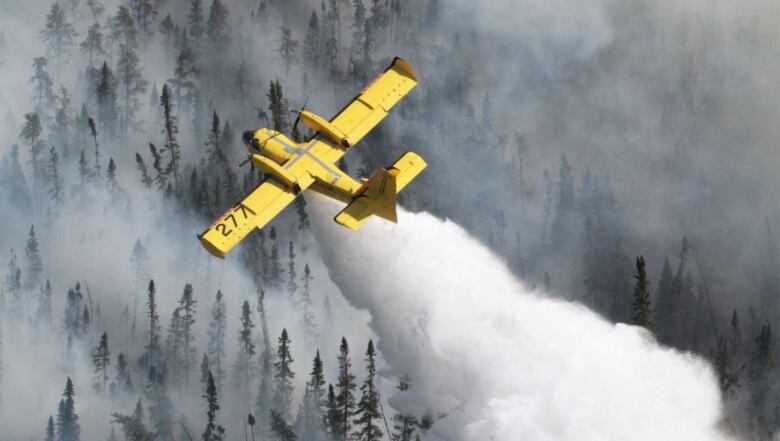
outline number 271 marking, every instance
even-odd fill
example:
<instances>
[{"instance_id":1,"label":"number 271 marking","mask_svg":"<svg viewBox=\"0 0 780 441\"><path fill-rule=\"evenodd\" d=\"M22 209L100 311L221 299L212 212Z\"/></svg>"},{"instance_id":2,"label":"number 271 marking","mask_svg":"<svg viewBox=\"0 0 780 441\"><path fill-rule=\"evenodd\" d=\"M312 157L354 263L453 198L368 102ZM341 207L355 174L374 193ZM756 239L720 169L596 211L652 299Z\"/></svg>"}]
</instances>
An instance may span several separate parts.
<instances>
[{"instance_id":1,"label":"number 271 marking","mask_svg":"<svg viewBox=\"0 0 780 441\"><path fill-rule=\"evenodd\" d=\"M238 204L231 213L224 217L222 221L215 226L214 229L219 232L225 237L228 237L233 231L233 229L238 227L238 223L236 217L236 213L240 212L244 219L248 219L248 212L253 215L257 214L254 211L242 204ZM232 223L232 228L228 228L230 223Z\"/></svg>"}]
</instances>

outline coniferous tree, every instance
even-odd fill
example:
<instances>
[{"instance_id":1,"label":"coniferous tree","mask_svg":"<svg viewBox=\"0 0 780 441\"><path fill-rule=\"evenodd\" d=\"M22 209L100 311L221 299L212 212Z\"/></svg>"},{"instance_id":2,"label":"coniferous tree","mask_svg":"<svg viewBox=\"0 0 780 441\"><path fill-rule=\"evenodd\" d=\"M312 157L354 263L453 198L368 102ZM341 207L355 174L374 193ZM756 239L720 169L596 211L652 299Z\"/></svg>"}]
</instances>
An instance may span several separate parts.
<instances>
[{"instance_id":1,"label":"coniferous tree","mask_svg":"<svg viewBox=\"0 0 780 441\"><path fill-rule=\"evenodd\" d=\"M306 387L303 399L297 417L296 427L302 439L311 440L320 439L325 418L325 407L326 405L324 372L322 360L319 351L317 351Z\"/></svg>"},{"instance_id":2,"label":"coniferous tree","mask_svg":"<svg viewBox=\"0 0 780 441\"><path fill-rule=\"evenodd\" d=\"M272 409L271 412L271 430L280 441L294 441L298 438L293 430L292 426L287 423L282 412L278 412Z\"/></svg>"},{"instance_id":3,"label":"coniferous tree","mask_svg":"<svg viewBox=\"0 0 780 441\"><path fill-rule=\"evenodd\" d=\"M296 59L297 49L299 42L292 37L292 31L286 26L282 25L280 28L280 42L277 51L285 67L285 77L289 76L289 72L290 68Z\"/></svg>"},{"instance_id":4,"label":"coniferous tree","mask_svg":"<svg viewBox=\"0 0 780 441\"><path fill-rule=\"evenodd\" d=\"M62 398L59 404L56 424L58 441L80 441L80 426L78 422L79 418L76 413L75 404L75 389L72 381L68 376Z\"/></svg>"},{"instance_id":5,"label":"coniferous tree","mask_svg":"<svg viewBox=\"0 0 780 441\"><path fill-rule=\"evenodd\" d=\"M295 376L291 366L293 361L290 350L290 345L291 341L288 336L287 330L283 329L282 333L278 341L278 345L274 367L275 371L274 376L274 407L285 420L289 416L293 390L293 380Z\"/></svg>"},{"instance_id":6,"label":"coniferous tree","mask_svg":"<svg viewBox=\"0 0 780 441\"><path fill-rule=\"evenodd\" d=\"M193 297L193 293L192 284L185 284L184 291L180 300L179 305L181 321L180 326L181 338L182 370L179 372L186 387L189 383L189 376L195 365L196 361L196 350L194 346L194 337L193 326L195 322L195 307L197 302Z\"/></svg>"},{"instance_id":7,"label":"coniferous tree","mask_svg":"<svg viewBox=\"0 0 780 441\"><path fill-rule=\"evenodd\" d=\"M42 260L40 256L39 248L37 238L35 233L34 226L31 226L29 232L28 238L25 249L26 265L25 269L26 279L26 285L28 289L33 289L39 286L43 270Z\"/></svg>"},{"instance_id":8,"label":"coniferous tree","mask_svg":"<svg viewBox=\"0 0 780 441\"><path fill-rule=\"evenodd\" d=\"M316 336L316 325L311 310L312 306L311 293L310 289L312 277L311 274L311 270L307 262L304 267L304 272L301 280L303 283L303 288L301 296L301 304L303 311L303 316L302 320L307 338L312 339Z\"/></svg>"},{"instance_id":9,"label":"coniferous tree","mask_svg":"<svg viewBox=\"0 0 780 441\"><path fill-rule=\"evenodd\" d=\"M28 113L24 115L25 121L20 136L30 146L33 181L33 205L36 210L40 208L41 202L41 187L44 174L43 164L41 160L41 153L44 147L42 139L43 129L39 115L36 113Z\"/></svg>"},{"instance_id":10,"label":"coniferous tree","mask_svg":"<svg viewBox=\"0 0 780 441\"><path fill-rule=\"evenodd\" d=\"M203 393L205 393L207 389L208 383L208 376L211 371L211 364L207 353L204 353L202 359L200 366L200 381L203 389Z\"/></svg>"},{"instance_id":11,"label":"coniferous tree","mask_svg":"<svg viewBox=\"0 0 780 441\"><path fill-rule=\"evenodd\" d=\"M327 397L325 419L325 426L331 440L340 440L344 438L344 433L342 433L343 420L342 413L336 398L335 390L332 384L329 384Z\"/></svg>"},{"instance_id":12,"label":"coniferous tree","mask_svg":"<svg viewBox=\"0 0 780 441\"><path fill-rule=\"evenodd\" d=\"M18 267L15 253L11 249L11 255L8 266L8 271L5 282L5 289L11 297L11 304L9 311L11 317L21 317L24 307L22 293L22 273L20 268Z\"/></svg>"},{"instance_id":13,"label":"coniferous tree","mask_svg":"<svg viewBox=\"0 0 780 441\"><path fill-rule=\"evenodd\" d=\"M43 287L42 286L36 316L38 322L49 326L52 318L52 288L49 279L47 279Z\"/></svg>"},{"instance_id":14,"label":"coniferous tree","mask_svg":"<svg viewBox=\"0 0 780 441\"><path fill-rule=\"evenodd\" d=\"M23 212L29 212L32 207L32 202L25 177L20 160L18 145L13 144L6 163L5 160L0 163L0 184L6 191L6 199L10 205L18 209Z\"/></svg>"},{"instance_id":15,"label":"coniferous tree","mask_svg":"<svg viewBox=\"0 0 780 441\"><path fill-rule=\"evenodd\" d=\"M89 26L85 39L80 44L81 51L88 55L89 65L92 68L95 57L107 54L103 46L103 34L99 23L95 22Z\"/></svg>"},{"instance_id":16,"label":"coniferous tree","mask_svg":"<svg viewBox=\"0 0 780 441\"><path fill-rule=\"evenodd\" d=\"M196 105L197 91L196 81L201 72L198 62L196 52L189 46L184 46L181 50L176 58L176 65L174 71L174 77L169 80L173 87L173 91L176 101L177 114L180 115L184 109L190 109L194 112L198 112L197 107L192 107ZM196 128L198 124L195 124Z\"/></svg>"},{"instance_id":17,"label":"coniferous tree","mask_svg":"<svg viewBox=\"0 0 780 441\"><path fill-rule=\"evenodd\" d=\"M38 115L46 115L49 109L53 104L55 100L55 95L53 91L53 82L49 74L46 69L48 62L45 57L37 57L33 59L34 73L30 80L34 87L34 94L32 98L36 104L35 111Z\"/></svg>"},{"instance_id":18,"label":"coniferous tree","mask_svg":"<svg viewBox=\"0 0 780 441\"><path fill-rule=\"evenodd\" d=\"M155 440L166 441L172 441L174 438L173 432L174 422L174 411L173 404L169 396L168 391L167 371L164 364L160 369L153 367L149 369L149 374L146 387L145 394L150 403L150 416L154 430Z\"/></svg>"},{"instance_id":19,"label":"coniferous tree","mask_svg":"<svg viewBox=\"0 0 780 441\"><path fill-rule=\"evenodd\" d=\"M320 50L321 39L319 19L315 10L313 10L309 20L306 34L303 45L303 53L304 61L311 63L312 66L319 65L321 48Z\"/></svg>"},{"instance_id":20,"label":"coniferous tree","mask_svg":"<svg viewBox=\"0 0 780 441\"><path fill-rule=\"evenodd\" d=\"M655 326L653 316L653 309L651 303L649 283L647 276L645 260L643 256L636 257L636 271L634 275L636 282L633 295L633 309L634 313L632 319L633 324L644 327L652 332Z\"/></svg>"},{"instance_id":21,"label":"coniferous tree","mask_svg":"<svg viewBox=\"0 0 780 441\"><path fill-rule=\"evenodd\" d=\"M290 241L288 251L288 276L289 276L287 288L290 299L294 299L294 297L298 289L297 280L297 274L295 266L295 257L294 246L292 241Z\"/></svg>"},{"instance_id":22,"label":"coniferous tree","mask_svg":"<svg viewBox=\"0 0 780 441\"><path fill-rule=\"evenodd\" d=\"M115 395L120 394L129 394L133 393L135 389L132 380L127 360L127 358L123 352L117 355L117 364L114 383L115 385Z\"/></svg>"},{"instance_id":23,"label":"coniferous tree","mask_svg":"<svg viewBox=\"0 0 780 441\"><path fill-rule=\"evenodd\" d=\"M272 243L271 246L271 251L270 255L268 283L271 287L277 288L281 287L283 271L281 267L278 245L275 227L271 227L269 236Z\"/></svg>"},{"instance_id":24,"label":"coniferous tree","mask_svg":"<svg viewBox=\"0 0 780 441\"><path fill-rule=\"evenodd\" d=\"M49 160L47 165L48 171L48 179L50 186L49 191L49 195L52 205L51 204L52 217L61 208L64 203L63 179L59 167L59 156L54 146L52 146L50 150Z\"/></svg>"},{"instance_id":25,"label":"coniferous tree","mask_svg":"<svg viewBox=\"0 0 780 441\"><path fill-rule=\"evenodd\" d=\"M47 424L46 428L44 441L56 441L56 435L55 428L54 419L50 414Z\"/></svg>"},{"instance_id":26,"label":"coniferous tree","mask_svg":"<svg viewBox=\"0 0 780 441\"><path fill-rule=\"evenodd\" d=\"M207 413L207 425L202 437L203 441L222 441L224 438L225 429L216 423L216 414L219 409L217 390L213 376L210 372L206 394L202 397L206 399L208 408Z\"/></svg>"},{"instance_id":27,"label":"coniferous tree","mask_svg":"<svg viewBox=\"0 0 780 441\"><path fill-rule=\"evenodd\" d=\"M140 66L140 61L137 54L137 30L132 16L126 15L127 10L120 6L120 13L116 18L120 25L126 40L120 45L120 54L116 68L118 77L121 84L124 104L122 118L122 132L125 137L135 121L135 114L139 107L139 96L145 93L149 82L143 76Z\"/></svg>"},{"instance_id":28,"label":"coniferous tree","mask_svg":"<svg viewBox=\"0 0 780 441\"><path fill-rule=\"evenodd\" d=\"M142 366L149 367L159 368L161 355L161 330L160 319L156 301L156 287L153 279L148 283L147 303L147 316L149 320L149 332L148 341L145 348L145 353L142 357Z\"/></svg>"},{"instance_id":29,"label":"coniferous tree","mask_svg":"<svg viewBox=\"0 0 780 441\"><path fill-rule=\"evenodd\" d=\"M249 398L248 391L252 373L252 361L255 354L255 346L253 342L253 335L254 324L251 318L251 311L248 300L243 302L241 313L239 339L239 351L234 368L236 373L234 376L238 390L243 391L245 401L248 402Z\"/></svg>"},{"instance_id":30,"label":"coniferous tree","mask_svg":"<svg viewBox=\"0 0 780 441\"><path fill-rule=\"evenodd\" d=\"M83 297L80 290L80 283L77 282L75 289L69 289L66 300L65 317L65 328L69 335L69 337L78 337L82 334L81 315L81 310Z\"/></svg>"},{"instance_id":31,"label":"coniferous tree","mask_svg":"<svg viewBox=\"0 0 780 441\"><path fill-rule=\"evenodd\" d=\"M112 413L112 422L117 424L120 426L126 441L155 441L155 435L146 426L144 422L144 414L141 400L139 399L132 415L125 415L117 413Z\"/></svg>"},{"instance_id":32,"label":"coniferous tree","mask_svg":"<svg viewBox=\"0 0 780 441\"><path fill-rule=\"evenodd\" d=\"M167 151L170 156L169 164L166 169L168 173L172 172L174 177L174 183L178 184L179 163L181 156L180 147L176 138L178 132L178 128L176 124L176 118L172 110L172 103L170 90L166 84L163 88L160 100L163 112L165 141L162 151Z\"/></svg>"},{"instance_id":33,"label":"coniferous tree","mask_svg":"<svg viewBox=\"0 0 780 441\"><path fill-rule=\"evenodd\" d=\"M49 55L53 55L57 66L57 76L58 78L62 68L72 51L74 43L74 39L77 35L77 33L71 24L66 20L65 13L61 6L55 2L52 5L46 18L46 24L41 34L42 38L46 44Z\"/></svg>"},{"instance_id":34,"label":"coniferous tree","mask_svg":"<svg viewBox=\"0 0 780 441\"><path fill-rule=\"evenodd\" d=\"M206 32L212 50L221 51L227 48L230 41L228 15L229 17L228 9L221 0L213 0L211 4L208 19L206 23Z\"/></svg>"},{"instance_id":35,"label":"coniferous tree","mask_svg":"<svg viewBox=\"0 0 780 441\"><path fill-rule=\"evenodd\" d=\"M278 81L270 81L269 91L267 95L269 102L268 108L272 116L272 129L282 133L286 133L289 123L287 117L286 107L287 107L280 82Z\"/></svg>"},{"instance_id":36,"label":"coniferous tree","mask_svg":"<svg viewBox=\"0 0 780 441\"><path fill-rule=\"evenodd\" d=\"M93 352L92 355L93 368L95 376L94 375L93 389L97 392L102 394L106 393L109 379L109 373L108 371L111 363L110 358L110 352L108 342L108 335L104 332L101 337L98 345Z\"/></svg>"},{"instance_id":37,"label":"coniferous tree","mask_svg":"<svg viewBox=\"0 0 780 441\"><path fill-rule=\"evenodd\" d=\"M365 380L361 387L361 398L357 404L356 410L357 416L353 421L356 430L355 435L355 439L361 441L377 441L382 438L383 434L378 424L382 416L380 412L379 394L376 388L375 381L376 374L375 357L376 353L374 347L373 342L370 338L368 345L365 358L367 371Z\"/></svg>"},{"instance_id":38,"label":"coniferous tree","mask_svg":"<svg viewBox=\"0 0 780 441\"><path fill-rule=\"evenodd\" d=\"M178 31L177 27L169 13L164 18L160 23L159 28L160 33L164 35L165 43L164 42L165 50L166 60L171 60L171 51L172 41L175 37Z\"/></svg>"},{"instance_id":39,"label":"coniferous tree","mask_svg":"<svg viewBox=\"0 0 780 441\"><path fill-rule=\"evenodd\" d=\"M189 34L192 39L194 46L197 50L201 49L206 30L205 23L205 14L203 9L202 0L191 0L190 5L190 9L188 17L189 29Z\"/></svg>"},{"instance_id":40,"label":"coniferous tree","mask_svg":"<svg viewBox=\"0 0 780 441\"><path fill-rule=\"evenodd\" d=\"M310 219L308 214L306 210L306 200L302 197L297 197L294 201L296 211L298 215L298 230L305 233L309 230L310 226Z\"/></svg>"},{"instance_id":41,"label":"coniferous tree","mask_svg":"<svg viewBox=\"0 0 780 441\"><path fill-rule=\"evenodd\" d=\"M106 62L104 62L98 74L98 81L95 92L97 101L98 112L97 117L101 130L106 135L111 135L115 134L118 115L117 104L117 91L118 82L112 71ZM94 123L90 125L93 130L93 137L95 136ZM99 165L96 161L95 170L99 170Z\"/></svg>"},{"instance_id":42,"label":"coniferous tree","mask_svg":"<svg viewBox=\"0 0 780 441\"><path fill-rule=\"evenodd\" d=\"M351 369L351 361L349 355L349 348L346 338L342 337L339 350L338 363L339 371L337 387L338 392L335 398L337 405L339 421L335 425L336 432L331 434L337 439L343 439L346 441L351 431L351 418L355 412L355 403L354 393L356 388L355 377Z\"/></svg>"},{"instance_id":43,"label":"coniferous tree","mask_svg":"<svg viewBox=\"0 0 780 441\"><path fill-rule=\"evenodd\" d=\"M208 335L207 353L210 361L210 370L214 372L216 377L217 387L219 391L223 390L222 386L226 374L224 365L225 351L226 308L221 290L218 289L215 300L211 308ZM243 316L242 318L242 327L243 325Z\"/></svg>"},{"instance_id":44,"label":"coniferous tree","mask_svg":"<svg viewBox=\"0 0 780 441\"><path fill-rule=\"evenodd\" d=\"M61 145L63 156L67 159L70 155L70 132L70 128L72 121L69 115L72 113L71 104L71 95L67 88L61 85L59 94L55 96L55 100L59 105L56 110L55 117L50 130L50 135L51 143Z\"/></svg>"}]
</instances>

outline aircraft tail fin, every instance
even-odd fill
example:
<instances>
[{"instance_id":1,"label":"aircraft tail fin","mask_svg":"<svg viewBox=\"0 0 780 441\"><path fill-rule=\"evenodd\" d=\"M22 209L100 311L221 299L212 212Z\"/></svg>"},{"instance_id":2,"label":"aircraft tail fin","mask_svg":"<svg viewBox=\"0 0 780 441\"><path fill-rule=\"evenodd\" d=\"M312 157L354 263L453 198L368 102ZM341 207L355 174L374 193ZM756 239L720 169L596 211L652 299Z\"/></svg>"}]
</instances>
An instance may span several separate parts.
<instances>
[{"instance_id":1,"label":"aircraft tail fin","mask_svg":"<svg viewBox=\"0 0 780 441\"><path fill-rule=\"evenodd\" d=\"M397 194L427 166L424 160L414 152L407 152L391 167L377 171L365 184L360 194L335 217L336 222L353 230L357 230L367 221L370 216L375 215L393 222L397 222L396 200Z\"/></svg>"}]
</instances>

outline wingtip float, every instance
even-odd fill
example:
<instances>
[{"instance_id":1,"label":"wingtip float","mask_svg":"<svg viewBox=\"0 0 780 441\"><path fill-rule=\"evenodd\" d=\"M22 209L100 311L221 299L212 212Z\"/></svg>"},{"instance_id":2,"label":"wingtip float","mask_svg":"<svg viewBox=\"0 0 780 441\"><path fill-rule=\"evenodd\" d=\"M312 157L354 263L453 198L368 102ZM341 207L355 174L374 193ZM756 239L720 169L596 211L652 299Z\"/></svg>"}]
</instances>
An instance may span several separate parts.
<instances>
[{"instance_id":1,"label":"wingtip float","mask_svg":"<svg viewBox=\"0 0 780 441\"><path fill-rule=\"evenodd\" d=\"M354 99L329 121L303 109L299 113L299 121L316 133L306 142L298 143L279 132L265 128L243 134L252 164L265 174L266 179L241 201L218 218L198 237L205 248L214 256L222 258L255 228L261 229L305 190L311 190L348 204L333 220L349 229L357 230L373 215L396 222L396 195L428 165L417 153L407 152L390 167L379 170L368 179L356 180L335 166L338 160L386 117L388 111L416 86L417 78L411 64L400 58L395 58L389 67L368 84Z\"/></svg>"}]
</instances>

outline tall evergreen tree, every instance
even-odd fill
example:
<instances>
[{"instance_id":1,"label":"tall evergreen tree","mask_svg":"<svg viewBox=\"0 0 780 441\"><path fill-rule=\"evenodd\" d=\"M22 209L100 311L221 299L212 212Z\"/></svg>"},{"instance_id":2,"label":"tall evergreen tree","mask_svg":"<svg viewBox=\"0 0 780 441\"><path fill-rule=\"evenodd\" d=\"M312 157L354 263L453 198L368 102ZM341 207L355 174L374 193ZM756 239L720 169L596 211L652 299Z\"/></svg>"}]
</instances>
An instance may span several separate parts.
<instances>
[{"instance_id":1,"label":"tall evergreen tree","mask_svg":"<svg viewBox=\"0 0 780 441\"><path fill-rule=\"evenodd\" d=\"M75 405L75 389L72 380L68 377L66 381L66 385L59 405L57 417L57 441L80 441L80 426L78 422L79 418L76 412Z\"/></svg>"},{"instance_id":2,"label":"tall evergreen tree","mask_svg":"<svg viewBox=\"0 0 780 441\"><path fill-rule=\"evenodd\" d=\"M59 4L55 2L51 6L46 18L46 24L40 35L46 44L49 55L54 57L57 68L57 77L59 77L61 70L72 51L74 44L74 38L78 35L72 24L68 22L65 12Z\"/></svg>"},{"instance_id":3,"label":"tall evergreen tree","mask_svg":"<svg viewBox=\"0 0 780 441\"><path fill-rule=\"evenodd\" d=\"M291 300L294 299L296 293L298 289L297 278L297 274L295 266L295 257L294 246L292 241L290 240L288 250L288 275L289 277L287 286L288 294Z\"/></svg>"},{"instance_id":4,"label":"tall evergreen tree","mask_svg":"<svg viewBox=\"0 0 780 441\"><path fill-rule=\"evenodd\" d=\"M205 25L205 15L202 3L202 0L190 0L190 9L188 17L189 33L195 47L198 51L201 47L206 30Z\"/></svg>"},{"instance_id":5,"label":"tall evergreen tree","mask_svg":"<svg viewBox=\"0 0 780 441\"><path fill-rule=\"evenodd\" d=\"M653 317L654 313L651 303L649 283L647 276L645 260L643 256L636 257L636 271L634 275L636 282L633 294L633 309L634 313L632 319L633 324L644 327L652 332L655 326Z\"/></svg>"},{"instance_id":6,"label":"tall evergreen tree","mask_svg":"<svg viewBox=\"0 0 780 441\"><path fill-rule=\"evenodd\" d=\"M36 316L38 323L49 325L52 319L52 288L49 279L47 279L41 290Z\"/></svg>"},{"instance_id":7,"label":"tall evergreen tree","mask_svg":"<svg viewBox=\"0 0 780 441\"><path fill-rule=\"evenodd\" d=\"M40 117L37 113L28 113L24 115L25 121L20 136L30 147L33 182L33 205L36 211L40 209L41 205L41 186L43 185L44 171L41 155L44 145L42 138L43 130Z\"/></svg>"},{"instance_id":8,"label":"tall evergreen tree","mask_svg":"<svg viewBox=\"0 0 780 441\"><path fill-rule=\"evenodd\" d=\"M224 390L222 386L226 374L224 365L225 351L226 308L221 290L218 289L215 300L211 308L208 332L207 354L210 361L211 370L215 373L218 391ZM242 326L244 325L242 315ZM251 330L250 332L250 341L251 339Z\"/></svg>"},{"instance_id":9,"label":"tall evergreen tree","mask_svg":"<svg viewBox=\"0 0 780 441\"><path fill-rule=\"evenodd\" d=\"M49 187L49 197L51 201L50 209L52 217L55 217L56 212L61 208L64 203L64 198L63 179L59 167L59 156L54 146L52 146L50 150L49 160L47 166Z\"/></svg>"},{"instance_id":10,"label":"tall evergreen tree","mask_svg":"<svg viewBox=\"0 0 780 441\"><path fill-rule=\"evenodd\" d=\"M117 104L117 91L118 82L112 71L106 62L104 62L98 74L98 81L95 92L97 100L97 105L98 111L97 118L102 132L106 135L112 135L116 133L116 128L118 115ZM97 162L94 169L99 169ZM94 127L93 123L90 127Z\"/></svg>"},{"instance_id":11,"label":"tall evergreen tree","mask_svg":"<svg viewBox=\"0 0 780 441\"><path fill-rule=\"evenodd\" d=\"M49 74L46 69L48 62L45 57L37 57L33 59L34 73L30 80L34 87L34 94L32 97L35 103L35 112L39 115L47 115L48 109L54 104L55 96L53 89L53 82Z\"/></svg>"},{"instance_id":12,"label":"tall evergreen tree","mask_svg":"<svg viewBox=\"0 0 780 441\"><path fill-rule=\"evenodd\" d=\"M252 361L255 354L255 346L253 342L253 335L254 324L251 318L251 310L248 301L244 301L242 307L240 324L241 326L239 334L239 350L234 368L235 372L234 376L238 390L243 391L245 401L249 400L248 390L252 375Z\"/></svg>"},{"instance_id":13,"label":"tall evergreen tree","mask_svg":"<svg viewBox=\"0 0 780 441\"><path fill-rule=\"evenodd\" d=\"M166 83L163 88L160 98L160 103L163 111L165 142L163 147L163 151L167 151L170 156L169 164L166 170L168 173L172 172L174 177L174 183L178 184L179 163L181 156L180 147L177 140L178 128L176 124L176 116L173 114L172 99L170 91Z\"/></svg>"},{"instance_id":14,"label":"tall evergreen tree","mask_svg":"<svg viewBox=\"0 0 780 441\"><path fill-rule=\"evenodd\" d=\"M161 331L160 318L156 301L156 287L153 279L148 283L147 298L147 316L149 320L148 335L148 340L145 349L145 353L142 357L142 366L149 367L159 368L161 355Z\"/></svg>"},{"instance_id":15,"label":"tall evergreen tree","mask_svg":"<svg viewBox=\"0 0 780 441\"><path fill-rule=\"evenodd\" d=\"M195 321L195 307L197 302L193 297L193 293L192 284L186 283L184 289L182 296L179 302L180 315L181 319L181 336L182 370L179 374L181 375L185 386L189 385L189 376L195 365L196 361L196 350L194 344L195 338L193 328Z\"/></svg>"},{"instance_id":16,"label":"tall evergreen tree","mask_svg":"<svg viewBox=\"0 0 780 441\"><path fill-rule=\"evenodd\" d=\"M347 440L352 428L351 419L355 412L355 403L354 393L356 388L355 377L351 369L351 361L349 355L349 347L346 338L342 337L341 343L339 349L338 364L339 373L337 386L338 392L335 398L338 411L339 420L334 427L335 431L332 435L337 439Z\"/></svg>"},{"instance_id":17,"label":"tall evergreen tree","mask_svg":"<svg viewBox=\"0 0 780 441\"><path fill-rule=\"evenodd\" d=\"M280 441L294 441L298 438L293 429L287 422L282 412L278 412L275 410L271 410L271 430Z\"/></svg>"},{"instance_id":18,"label":"tall evergreen tree","mask_svg":"<svg viewBox=\"0 0 780 441\"><path fill-rule=\"evenodd\" d=\"M353 420L356 430L355 435L355 439L361 441L377 441L381 439L383 434L378 424L382 416L380 412L379 394L375 384L376 371L375 360L376 354L372 340L370 339L368 345L365 358L366 366L366 377L361 387L361 398L357 404L356 412L358 417Z\"/></svg>"},{"instance_id":19,"label":"tall evergreen tree","mask_svg":"<svg viewBox=\"0 0 780 441\"><path fill-rule=\"evenodd\" d=\"M156 436L147 428L144 422L144 414L141 400L139 399L135 407L134 413L131 415L125 415L117 413L112 414L112 422L117 424L120 426L126 441L154 441Z\"/></svg>"},{"instance_id":20,"label":"tall evergreen tree","mask_svg":"<svg viewBox=\"0 0 780 441\"><path fill-rule=\"evenodd\" d=\"M276 354L276 360L274 364L275 371L274 376L274 408L285 419L289 417L292 400L294 372L292 370L292 364L293 360L291 354L290 345L291 341L288 336L287 330L283 329L282 333L278 341L278 346Z\"/></svg>"},{"instance_id":21,"label":"tall evergreen tree","mask_svg":"<svg viewBox=\"0 0 780 441\"><path fill-rule=\"evenodd\" d=\"M287 107L281 84L278 80L276 81L271 81L269 87L269 91L267 95L269 102L268 108L272 116L272 129L284 133L287 131L289 123L287 117Z\"/></svg>"},{"instance_id":22,"label":"tall evergreen tree","mask_svg":"<svg viewBox=\"0 0 780 441\"><path fill-rule=\"evenodd\" d=\"M110 352L108 342L108 335L104 332L101 337L98 346L92 351L92 358L94 375L93 389L100 394L105 394L107 390L109 377L109 368L111 363L110 358Z\"/></svg>"},{"instance_id":23,"label":"tall evergreen tree","mask_svg":"<svg viewBox=\"0 0 780 441\"><path fill-rule=\"evenodd\" d=\"M206 393L203 397L206 399L208 408L207 413L207 425L202 437L203 441L223 441L225 431L223 427L217 424L216 419L217 412L220 408L218 400L217 390L213 376L210 373L208 380L208 384Z\"/></svg>"},{"instance_id":24,"label":"tall evergreen tree","mask_svg":"<svg viewBox=\"0 0 780 441\"><path fill-rule=\"evenodd\" d=\"M80 47L83 53L85 53L88 57L90 67L92 67L96 57L106 54L106 52L103 46L103 33L101 29L101 26L97 21L89 26L85 39L81 42Z\"/></svg>"},{"instance_id":25,"label":"tall evergreen tree","mask_svg":"<svg viewBox=\"0 0 780 441\"><path fill-rule=\"evenodd\" d=\"M26 265L25 269L26 279L26 285L28 289L35 289L39 287L43 270L42 260L40 256L38 241L35 233L34 226L31 226L29 231L28 238L25 249Z\"/></svg>"},{"instance_id":26,"label":"tall evergreen tree","mask_svg":"<svg viewBox=\"0 0 780 441\"><path fill-rule=\"evenodd\" d=\"M54 420L52 416L49 416L49 419L48 419L46 428L44 441L57 441L56 436Z\"/></svg>"}]
</instances>

